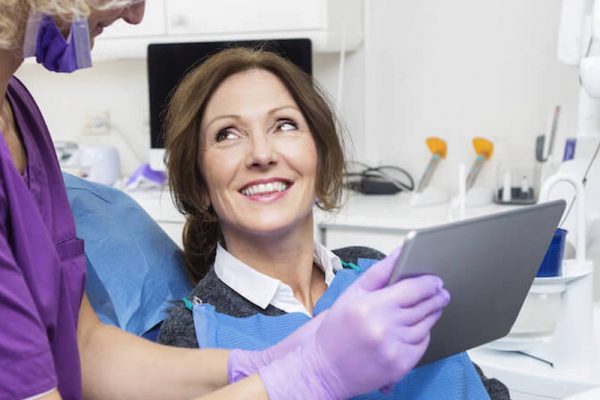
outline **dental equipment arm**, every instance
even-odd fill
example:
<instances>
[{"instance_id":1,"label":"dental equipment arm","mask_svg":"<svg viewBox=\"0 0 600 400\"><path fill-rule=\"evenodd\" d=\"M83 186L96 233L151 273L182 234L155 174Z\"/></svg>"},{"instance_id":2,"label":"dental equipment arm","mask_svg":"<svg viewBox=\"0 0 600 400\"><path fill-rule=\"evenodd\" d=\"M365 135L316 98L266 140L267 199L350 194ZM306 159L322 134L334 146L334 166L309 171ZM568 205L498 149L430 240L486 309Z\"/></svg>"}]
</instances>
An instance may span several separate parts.
<instances>
[{"instance_id":1,"label":"dental equipment arm","mask_svg":"<svg viewBox=\"0 0 600 400\"><path fill-rule=\"evenodd\" d=\"M600 133L600 113L597 100L600 96L600 1L594 0L562 0L557 52L558 59L565 64L579 67L580 82L585 92L579 95L578 135L596 134Z\"/></svg>"},{"instance_id":2,"label":"dental equipment arm","mask_svg":"<svg viewBox=\"0 0 600 400\"><path fill-rule=\"evenodd\" d=\"M560 171L569 173L581 177L589 172L594 163L595 153L600 135L600 0L562 0L559 30L557 53L559 60L568 65L579 67L579 80L581 85L579 92L576 135L577 143L575 154L575 160ZM597 179L589 179L585 185L586 197L590 204L597 204L600 194L600 186ZM586 225L590 228L597 219L598 211L597 207L589 207L586 211ZM595 244L592 231L589 231L587 236L589 240L585 245L589 248L593 248ZM569 228L575 225L572 217L568 217L562 222L563 226ZM591 171L591 176L597 174L598 163ZM577 168L569 169L577 164Z\"/></svg>"},{"instance_id":3,"label":"dental equipment arm","mask_svg":"<svg viewBox=\"0 0 600 400\"><path fill-rule=\"evenodd\" d=\"M557 52L557 56L560 61L568 65L577 66L585 52L585 48L589 39L590 31L585 26L586 13L591 7L592 0L562 0L559 26L559 30Z\"/></svg>"}]
</instances>

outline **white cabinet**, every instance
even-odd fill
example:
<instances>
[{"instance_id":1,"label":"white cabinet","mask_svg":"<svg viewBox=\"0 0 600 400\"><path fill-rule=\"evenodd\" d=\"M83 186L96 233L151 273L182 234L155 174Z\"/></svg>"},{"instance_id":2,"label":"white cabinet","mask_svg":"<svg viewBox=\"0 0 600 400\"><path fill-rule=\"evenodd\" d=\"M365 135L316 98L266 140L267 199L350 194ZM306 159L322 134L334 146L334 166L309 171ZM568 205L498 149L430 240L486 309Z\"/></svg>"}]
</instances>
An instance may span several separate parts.
<instances>
[{"instance_id":1,"label":"white cabinet","mask_svg":"<svg viewBox=\"0 0 600 400\"><path fill-rule=\"evenodd\" d=\"M456 220L458 216L456 210L448 204L437 205L426 207L413 207L409 206L410 194L403 192L396 195L370 195L350 194L343 208L336 213L327 213L320 211L315 214L316 228L316 238L327 247L332 249L347 246L355 245L372 247L386 254L403 243L408 233L412 230L425 228L450 222ZM503 206L492 204L476 208L467 208L465 217L467 218L490 214L496 212L507 210L515 206Z\"/></svg>"},{"instance_id":2,"label":"white cabinet","mask_svg":"<svg viewBox=\"0 0 600 400\"><path fill-rule=\"evenodd\" d=\"M169 35L181 35L196 34L200 35L227 34L264 33L268 32L325 30L327 26L327 7L323 7L328 1L320 0L305 0L301 1L279 0L217 0L169 0L169 6L167 12L167 23Z\"/></svg>"},{"instance_id":3,"label":"white cabinet","mask_svg":"<svg viewBox=\"0 0 600 400\"><path fill-rule=\"evenodd\" d=\"M145 11L143 21L138 25L131 25L126 23L122 20L118 20L105 30L97 40L100 47L104 41L110 41L114 39L140 38L157 36L161 36L167 34L167 29L165 16L166 10L166 0L146 0Z\"/></svg>"},{"instance_id":4,"label":"white cabinet","mask_svg":"<svg viewBox=\"0 0 600 400\"><path fill-rule=\"evenodd\" d=\"M141 206L158 224L180 248L182 246L182 236L185 220L184 216L180 214L173 202L169 190L166 188L162 190L144 190L128 192L126 193Z\"/></svg>"},{"instance_id":5,"label":"white cabinet","mask_svg":"<svg viewBox=\"0 0 600 400\"><path fill-rule=\"evenodd\" d=\"M335 249L350 246L366 246L377 250L385 254L391 253L393 249L403 244L406 236L411 230L399 228L380 228L369 226L351 226L333 223L323 223L318 225L317 240L329 249Z\"/></svg>"},{"instance_id":6,"label":"white cabinet","mask_svg":"<svg viewBox=\"0 0 600 400\"><path fill-rule=\"evenodd\" d=\"M236 40L282 39L289 38L311 38L315 52L339 51L344 45L347 50L356 50L363 42L363 0L147 0L144 19L139 26L128 25L122 20L116 22L97 38L93 55L95 59L145 58L148 43Z\"/></svg>"}]
</instances>

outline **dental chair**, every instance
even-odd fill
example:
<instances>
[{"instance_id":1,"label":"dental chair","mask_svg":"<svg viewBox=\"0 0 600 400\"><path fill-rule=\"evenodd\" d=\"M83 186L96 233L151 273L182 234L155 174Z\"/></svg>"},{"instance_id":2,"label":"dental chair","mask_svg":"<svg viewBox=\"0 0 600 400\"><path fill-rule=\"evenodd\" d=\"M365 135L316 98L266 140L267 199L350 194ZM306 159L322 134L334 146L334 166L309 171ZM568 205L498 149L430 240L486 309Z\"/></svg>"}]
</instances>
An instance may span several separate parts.
<instances>
[{"instance_id":1,"label":"dental chair","mask_svg":"<svg viewBox=\"0 0 600 400\"><path fill-rule=\"evenodd\" d=\"M68 196L75 219L78 238L84 239L87 268L86 293L91 304L101 321L154 341L160 324L165 318L172 301L179 300L193 288L184 271L180 249L145 211L132 199L122 191L87 181L65 173L64 178Z\"/></svg>"}]
</instances>

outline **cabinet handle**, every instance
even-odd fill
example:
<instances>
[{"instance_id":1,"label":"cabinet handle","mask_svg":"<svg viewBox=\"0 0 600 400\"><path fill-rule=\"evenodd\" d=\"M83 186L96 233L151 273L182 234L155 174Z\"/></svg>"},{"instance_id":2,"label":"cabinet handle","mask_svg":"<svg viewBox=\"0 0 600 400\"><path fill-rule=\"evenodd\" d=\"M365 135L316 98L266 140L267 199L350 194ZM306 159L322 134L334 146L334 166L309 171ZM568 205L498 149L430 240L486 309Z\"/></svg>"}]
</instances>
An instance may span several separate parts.
<instances>
[{"instance_id":1,"label":"cabinet handle","mask_svg":"<svg viewBox=\"0 0 600 400\"><path fill-rule=\"evenodd\" d=\"M171 23L173 27L183 27L188 25L188 18L185 16L180 14L176 14L175 16L174 14L171 20Z\"/></svg>"}]
</instances>

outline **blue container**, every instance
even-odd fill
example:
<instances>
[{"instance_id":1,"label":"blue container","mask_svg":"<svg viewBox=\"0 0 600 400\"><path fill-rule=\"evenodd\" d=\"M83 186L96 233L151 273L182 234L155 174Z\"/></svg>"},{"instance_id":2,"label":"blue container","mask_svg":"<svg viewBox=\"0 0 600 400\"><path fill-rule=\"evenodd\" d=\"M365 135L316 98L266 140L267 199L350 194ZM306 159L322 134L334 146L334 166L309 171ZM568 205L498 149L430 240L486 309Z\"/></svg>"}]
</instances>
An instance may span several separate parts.
<instances>
[{"instance_id":1,"label":"blue container","mask_svg":"<svg viewBox=\"0 0 600 400\"><path fill-rule=\"evenodd\" d=\"M568 231L560 228L555 231L553 238L536 275L538 277L554 277L562 275L562 263L565 245L566 236Z\"/></svg>"}]
</instances>

